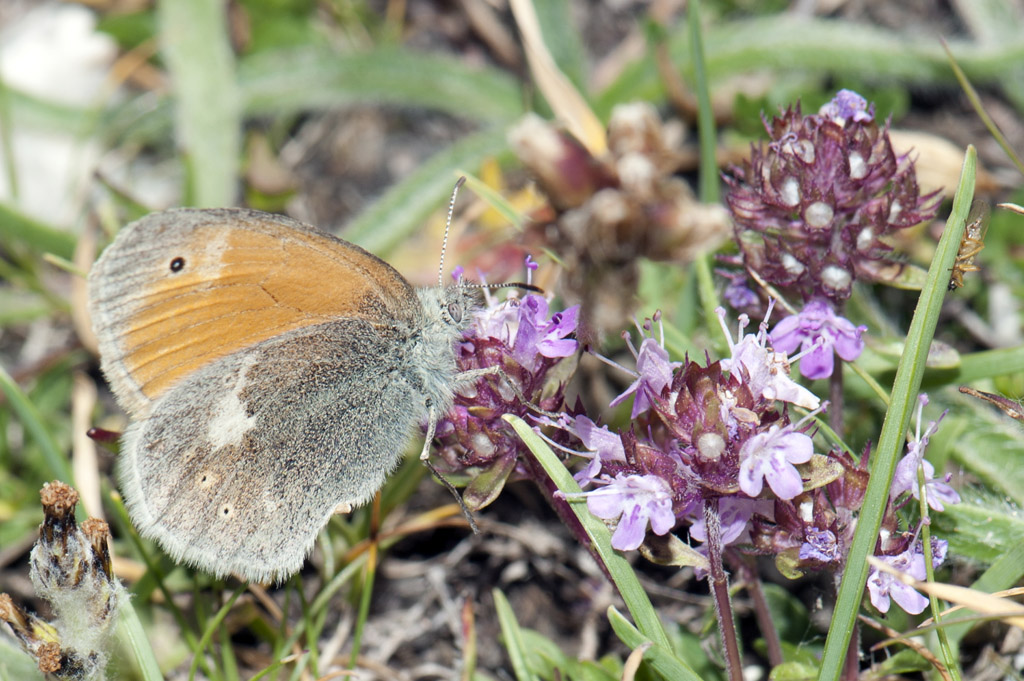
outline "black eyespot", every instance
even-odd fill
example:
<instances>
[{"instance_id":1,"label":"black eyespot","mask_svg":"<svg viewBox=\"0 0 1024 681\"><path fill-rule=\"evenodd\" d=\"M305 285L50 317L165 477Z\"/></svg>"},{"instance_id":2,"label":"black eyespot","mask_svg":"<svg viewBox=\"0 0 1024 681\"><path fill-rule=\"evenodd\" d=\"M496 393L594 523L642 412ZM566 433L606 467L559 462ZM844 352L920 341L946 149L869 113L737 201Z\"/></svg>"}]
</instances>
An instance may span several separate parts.
<instances>
[{"instance_id":1,"label":"black eyespot","mask_svg":"<svg viewBox=\"0 0 1024 681\"><path fill-rule=\"evenodd\" d=\"M185 266L185 259L182 257L175 257L170 263L170 268L171 272L178 272L182 270Z\"/></svg>"},{"instance_id":2,"label":"black eyespot","mask_svg":"<svg viewBox=\"0 0 1024 681\"><path fill-rule=\"evenodd\" d=\"M461 304L454 302L448 304L447 309L448 313L451 317L455 323L461 323L463 315Z\"/></svg>"}]
</instances>

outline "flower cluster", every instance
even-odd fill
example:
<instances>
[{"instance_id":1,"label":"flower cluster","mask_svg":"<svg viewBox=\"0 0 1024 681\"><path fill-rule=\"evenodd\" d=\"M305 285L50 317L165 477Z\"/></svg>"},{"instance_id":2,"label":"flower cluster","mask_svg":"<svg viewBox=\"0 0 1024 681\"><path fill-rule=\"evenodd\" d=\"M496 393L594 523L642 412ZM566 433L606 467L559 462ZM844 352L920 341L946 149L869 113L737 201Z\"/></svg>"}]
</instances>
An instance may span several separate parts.
<instances>
[{"instance_id":1,"label":"flower cluster","mask_svg":"<svg viewBox=\"0 0 1024 681\"><path fill-rule=\"evenodd\" d=\"M631 306L638 279L638 260L644 259L682 263L690 262L700 253L719 245L727 236L730 222L723 206L699 203L685 181L679 176L681 127L662 121L652 104L642 102L618 105L612 111L607 132L608 149L603 153L593 153L564 131L530 113L510 133L510 144L547 198L548 205L534 214L528 237L558 250L564 271L564 281L569 297L580 300L589 326L599 338L611 329L619 329L632 315Z\"/></svg>"},{"instance_id":2,"label":"flower cluster","mask_svg":"<svg viewBox=\"0 0 1024 681\"><path fill-rule=\"evenodd\" d=\"M595 515L617 524L611 545L623 551L638 548L645 540L648 524L656 535L666 535L682 521L690 525L690 536L699 541L704 537L703 504L710 499L718 500L724 542L740 541L755 512L771 513L770 498L790 499L813 487L830 482L815 472L822 467L814 460L814 447L808 432L810 416L794 423L780 404L789 403L811 410L811 415L822 408L818 398L789 378L787 357L768 348L767 324L762 323L757 333L742 335L748 321L741 319L739 338L730 340L731 357L705 366L688 359L682 362L671 362L661 338L656 338L651 320L641 327L639 349L626 337L636 359L635 381L610 404L617 405L632 397L632 429L619 435L581 415L545 422L575 436L586 450L574 452L590 461L575 477L585 491L588 507Z\"/></svg>"},{"instance_id":3,"label":"flower cluster","mask_svg":"<svg viewBox=\"0 0 1024 681\"><path fill-rule=\"evenodd\" d=\"M846 452L833 452L829 458L843 468L840 476L822 487L809 490L790 499L776 499L772 513L753 517L751 536L754 547L761 553L776 555L776 565L785 576L796 578L809 571L829 569L840 573L850 548L868 481L869 450L867 448L858 463ZM907 447L907 454L898 464L890 494L890 502L883 515L882 531L875 553L878 558L893 568L921 580L925 577L923 550L919 536L920 528L901 530L898 513L900 499L921 498L917 475L919 467L923 469L926 499L933 510L942 511L945 504L957 504L961 497L948 485L949 477L934 480L934 467L922 457L929 439L937 430L938 422L933 422L921 433L922 409L928 402L927 395L921 395L918 404L916 430ZM868 589L872 604L881 612L887 612L891 598L910 614L919 614L928 602L923 596L888 573L872 568L868 581ZM945 540L931 539L934 566L938 567L943 561L947 547Z\"/></svg>"},{"instance_id":4,"label":"flower cluster","mask_svg":"<svg viewBox=\"0 0 1024 681\"><path fill-rule=\"evenodd\" d=\"M539 409L549 411L564 409L564 381L553 373L564 359L574 356L580 346L576 339L579 305L552 313L549 301L541 295L530 293L521 298L513 297L500 301L489 295L457 350L457 366L461 373L490 369L494 372L470 384L457 385L454 408L437 424L435 453L440 460L437 468L447 474L469 474L472 478L463 497L467 506L474 510L482 508L494 500L506 482L516 471L523 444L501 416L511 413L524 418ZM531 270L537 266L527 258L527 266Z\"/></svg>"},{"instance_id":5,"label":"flower cluster","mask_svg":"<svg viewBox=\"0 0 1024 681\"><path fill-rule=\"evenodd\" d=\"M836 306L849 298L854 280L891 282L903 271L885 241L889 235L934 217L941 198L936 194L920 195L910 155L896 155L889 138L887 125L878 127L872 106L854 92L843 90L815 115L802 116L799 105L764 123L772 141L766 147L754 147L749 161L725 178L730 187L727 201L734 217L736 239L741 251L744 266L770 284L807 300L826 299Z\"/></svg>"},{"instance_id":6,"label":"flower cluster","mask_svg":"<svg viewBox=\"0 0 1024 681\"><path fill-rule=\"evenodd\" d=\"M853 538L857 515L861 508L868 481L868 450L857 463L849 453L834 450L828 454L830 466L838 468L829 471L830 482L787 499L775 499L773 513L755 517L752 522L751 541L758 552L775 556L776 566L782 574L790 578L796 578L808 572L829 569L837 572L841 571Z\"/></svg>"}]
</instances>

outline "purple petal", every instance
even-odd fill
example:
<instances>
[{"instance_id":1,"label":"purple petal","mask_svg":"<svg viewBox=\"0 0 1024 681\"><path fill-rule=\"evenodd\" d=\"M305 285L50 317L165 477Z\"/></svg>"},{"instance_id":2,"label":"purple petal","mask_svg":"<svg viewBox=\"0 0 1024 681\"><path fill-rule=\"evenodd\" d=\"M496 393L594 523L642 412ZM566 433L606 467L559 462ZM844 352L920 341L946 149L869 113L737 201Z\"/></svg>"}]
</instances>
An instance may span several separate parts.
<instances>
[{"instance_id":1,"label":"purple petal","mask_svg":"<svg viewBox=\"0 0 1024 681\"><path fill-rule=\"evenodd\" d=\"M631 395L637 393L641 383L642 378L637 378L625 391L613 399L609 404L610 407L616 407L627 399Z\"/></svg>"},{"instance_id":2,"label":"purple petal","mask_svg":"<svg viewBox=\"0 0 1024 681\"><path fill-rule=\"evenodd\" d=\"M553 317L553 321L560 335L564 336L574 332L577 330L578 319L580 308L578 304L567 308ZM554 317L558 318L556 323Z\"/></svg>"},{"instance_id":3,"label":"purple petal","mask_svg":"<svg viewBox=\"0 0 1024 681\"><path fill-rule=\"evenodd\" d=\"M595 423L586 416L581 415L576 417L576 426L580 439L588 450L596 452L599 459L625 461L624 447L618 434L610 432L607 426L598 428Z\"/></svg>"},{"instance_id":4,"label":"purple petal","mask_svg":"<svg viewBox=\"0 0 1024 681\"><path fill-rule=\"evenodd\" d=\"M888 589L888 593L895 602L908 613L915 615L920 614L929 605L929 600L911 587L910 586L894 580Z\"/></svg>"},{"instance_id":5,"label":"purple petal","mask_svg":"<svg viewBox=\"0 0 1024 681\"><path fill-rule=\"evenodd\" d=\"M802 560L815 560L827 563L835 561L839 558L839 550L837 538L831 530L818 530L812 527L805 530L805 542L801 545L798 556Z\"/></svg>"},{"instance_id":6,"label":"purple petal","mask_svg":"<svg viewBox=\"0 0 1024 681\"><path fill-rule=\"evenodd\" d=\"M524 298L520 307L523 318L528 318L533 321L535 325L539 326L545 323L547 319L549 309L547 300L543 297L535 294L530 294Z\"/></svg>"},{"instance_id":7,"label":"purple petal","mask_svg":"<svg viewBox=\"0 0 1024 681\"><path fill-rule=\"evenodd\" d=\"M740 489L746 494L751 497L756 497L761 493L763 486L764 473L759 469L761 468L759 460L752 457L741 462L738 477Z\"/></svg>"},{"instance_id":8,"label":"purple petal","mask_svg":"<svg viewBox=\"0 0 1024 681\"><path fill-rule=\"evenodd\" d=\"M882 613L887 613L889 609L890 605L889 591L890 583L894 581L892 577L873 568L867 582L867 586L869 593L871 603L876 609Z\"/></svg>"},{"instance_id":9,"label":"purple petal","mask_svg":"<svg viewBox=\"0 0 1024 681\"><path fill-rule=\"evenodd\" d=\"M802 330L800 315L796 314L787 317L781 320L769 335L773 348L777 351L789 354L796 350L806 338L806 333Z\"/></svg>"},{"instance_id":10,"label":"purple petal","mask_svg":"<svg viewBox=\"0 0 1024 681\"><path fill-rule=\"evenodd\" d=\"M642 342L637 359L637 370L645 382L650 385L655 394L660 394L661 390L671 383L673 367L679 364L670 362L668 353L654 338L647 338Z\"/></svg>"},{"instance_id":11,"label":"purple petal","mask_svg":"<svg viewBox=\"0 0 1024 681\"><path fill-rule=\"evenodd\" d=\"M600 457L594 455L585 467L573 475L574 480L579 484L581 488L585 487L591 483L600 473L602 467Z\"/></svg>"},{"instance_id":12,"label":"purple petal","mask_svg":"<svg viewBox=\"0 0 1024 681\"><path fill-rule=\"evenodd\" d=\"M816 348L809 353L803 356L800 360L800 373L804 376L813 380L831 377L834 367L834 354L830 343Z\"/></svg>"},{"instance_id":13,"label":"purple petal","mask_svg":"<svg viewBox=\"0 0 1024 681\"><path fill-rule=\"evenodd\" d=\"M624 494L617 492L615 488L609 486L591 492L587 494L587 506L589 511L600 519L611 520L616 518L623 514L626 500Z\"/></svg>"},{"instance_id":14,"label":"purple petal","mask_svg":"<svg viewBox=\"0 0 1024 681\"><path fill-rule=\"evenodd\" d=\"M666 499L648 504L648 510L650 514L650 521L651 529L656 535L663 536L673 529L677 520L675 515L672 511L671 500Z\"/></svg>"},{"instance_id":15,"label":"purple petal","mask_svg":"<svg viewBox=\"0 0 1024 681\"><path fill-rule=\"evenodd\" d=\"M864 348L864 342L860 337L866 327L862 326L855 329L850 333L846 333L840 332L835 339L835 351L844 361L852 361L857 359L860 355ZM841 318L844 321L848 321Z\"/></svg>"},{"instance_id":16,"label":"purple petal","mask_svg":"<svg viewBox=\"0 0 1024 681\"><path fill-rule=\"evenodd\" d=\"M805 463L810 460L813 455L813 442L810 437L803 433L793 431L789 431L776 437L772 447L773 452L778 452L780 457L784 457L786 461L793 463Z\"/></svg>"},{"instance_id":17,"label":"purple petal","mask_svg":"<svg viewBox=\"0 0 1024 681\"><path fill-rule=\"evenodd\" d=\"M940 512L944 511L946 504L954 505L960 503L961 499L959 494L950 486L943 482L936 481L926 486L926 493L929 506L934 510Z\"/></svg>"},{"instance_id":18,"label":"purple petal","mask_svg":"<svg viewBox=\"0 0 1024 681\"><path fill-rule=\"evenodd\" d=\"M890 489L890 497L894 499L904 492L911 491L916 488L916 471L920 458L913 453L908 453L897 464Z\"/></svg>"},{"instance_id":19,"label":"purple petal","mask_svg":"<svg viewBox=\"0 0 1024 681\"><path fill-rule=\"evenodd\" d=\"M611 540L612 547L622 551L636 550L641 544L646 534L646 517L641 517L641 510L639 506L634 506L629 514L622 514Z\"/></svg>"},{"instance_id":20,"label":"purple petal","mask_svg":"<svg viewBox=\"0 0 1024 681\"><path fill-rule=\"evenodd\" d=\"M719 510L721 526L721 535L723 544L728 545L740 538L748 526L749 521L755 510L755 506L759 503L752 499L747 499L732 497L725 497L719 501Z\"/></svg>"},{"instance_id":21,"label":"purple petal","mask_svg":"<svg viewBox=\"0 0 1024 681\"><path fill-rule=\"evenodd\" d=\"M547 337L538 343L538 350L540 355L550 358L558 358L571 356L575 353L579 345L575 339L560 339Z\"/></svg>"},{"instance_id":22,"label":"purple petal","mask_svg":"<svg viewBox=\"0 0 1024 681\"><path fill-rule=\"evenodd\" d=\"M781 499L785 500L792 499L803 491L803 484L800 474L793 465L781 459L773 458L765 471L765 477L772 491Z\"/></svg>"}]
</instances>

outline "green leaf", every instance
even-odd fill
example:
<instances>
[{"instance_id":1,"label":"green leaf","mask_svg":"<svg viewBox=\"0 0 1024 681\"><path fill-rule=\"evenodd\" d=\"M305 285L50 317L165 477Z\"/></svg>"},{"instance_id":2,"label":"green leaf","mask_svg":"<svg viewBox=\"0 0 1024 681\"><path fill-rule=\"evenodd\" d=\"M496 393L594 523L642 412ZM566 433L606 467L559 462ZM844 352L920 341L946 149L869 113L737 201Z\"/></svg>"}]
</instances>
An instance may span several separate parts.
<instances>
[{"instance_id":1,"label":"green leaf","mask_svg":"<svg viewBox=\"0 0 1024 681\"><path fill-rule=\"evenodd\" d=\"M41 295L31 292L4 287L0 291L0 327L15 323L24 323L47 316L52 311L51 307Z\"/></svg>"},{"instance_id":2,"label":"green leaf","mask_svg":"<svg viewBox=\"0 0 1024 681\"><path fill-rule=\"evenodd\" d=\"M818 666L799 662L787 662L773 668L768 677L770 681L812 681L817 678L818 672Z\"/></svg>"},{"instance_id":3,"label":"green leaf","mask_svg":"<svg viewBox=\"0 0 1024 681\"><path fill-rule=\"evenodd\" d=\"M926 389L930 389L947 385L966 383L988 378L995 378L1018 372L1024 372L1024 345L1012 348L998 349L961 355L959 367L952 369L928 369L921 386Z\"/></svg>"},{"instance_id":4,"label":"green leaf","mask_svg":"<svg viewBox=\"0 0 1024 681\"><path fill-rule=\"evenodd\" d=\"M117 634L131 652L133 658L141 674L143 681L163 681L164 678L159 668L152 645L127 593L124 593L118 611Z\"/></svg>"},{"instance_id":5,"label":"green leaf","mask_svg":"<svg viewBox=\"0 0 1024 681\"><path fill-rule=\"evenodd\" d=\"M644 635L617 610L614 606L610 606L607 611L609 621L616 634L623 643L631 649L635 649L646 643L651 645L644 654L644 659L665 679L673 681L681 680L700 681L700 677L687 665L669 648L654 642Z\"/></svg>"},{"instance_id":6,"label":"green leaf","mask_svg":"<svg viewBox=\"0 0 1024 681\"><path fill-rule=\"evenodd\" d=\"M239 66L239 83L245 110L251 114L292 114L305 111L330 109L358 103L377 102L424 107L485 123L509 123L524 112L519 86L507 72L492 68L472 68L455 58L397 48L383 48L361 53L343 54L326 47L263 51L243 59Z\"/></svg>"},{"instance_id":7,"label":"green leaf","mask_svg":"<svg viewBox=\"0 0 1024 681\"><path fill-rule=\"evenodd\" d=\"M74 235L25 216L13 207L0 203L0 240L5 244L20 242L40 253L52 253L62 258L69 259L73 256L76 240Z\"/></svg>"},{"instance_id":8,"label":"green leaf","mask_svg":"<svg viewBox=\"0 0 1024 681\"><path fill-rule=\"evenodd\" d=\"M813 454L810 461L798 466L803 482L803 491L809 491L826 485L842 477L845 470L841 464L832 457L817 454Z\"/></svg>"},{"instance_id":9,"label":"green leaf","mask_svg":"<svg viewBox=\"0 0 1024 681\"><path fill-rule=\"evenodd\" d=\"M158 5L158 19L161 53L171 78L175 98L177 140L186 155L189 172L188 201L193 205L203 207L231 205L235 202L239 175L242 125L240 100L235 78L235 66L226 23L227 13L221 3L204 0L161 0Z\"/></svg>"},{"instance_id":10,"label":"green leaf","mask_svg":"<svg viewBox=\"0 0 1024 681\"><path fill-rule=\"evenodd\" d=\"M585 95L587 54L583 44L580 32L573 23L571 3L564 0L545 0L533 3L541 29L545 44L558 67L573 84Z\"/></svg>"},{"instance_id":11,"label":"green leaf","mask_svg":"<svg viewBox=\"0 0 1024 681\"><path fill-rule=\"evenodd\" d=\"M1022 427L1014 421L1006 419L996 412L986 409L971 409L970 420L963 432L958 436L952 453L957 461L994 491L1011 499L1019 506L1024 506L1024 468L1021 464L1022 458Z\"/></svg>"},{"instance_id":12,"label":"green leaf","mask_svg":"<svg viewBox=\"0 0 1024 681\"><path fill-rule=\"evenodd\" d=\"M470 481L464 492L463 497L467 507L473 511L478 511L493 502L504 488L505 483L515 467L516 457L512 455L497 459L484 469Z\"/></svg>"},{"instance_id":13,"label":"green leaf","mask_svg":"<svg viewBox=\"0 0 1024 681\"><path fill-rule=\"evenodd\" d=\"M708 558L680 540L676 535L670 533L663 536L649 534L639 549L642 555L651 562L660 565L683 567L692 567L709 570Z\"/></svg>"},{"instance_id":14,"label":"green leaf","mask_svg":"<svg viewBox=\"0 0 1024 681\"><path fill-rule=\"evenodd\" d=\"M47 681L39 670L37 661L17 645L12 638L6 634L0 637L0 681Z\"/></svg>"},{"instance_id":15,"label":"green leaf","mask_svg":"<svg viewBox=\"0 0 1024 681\"><path fill-rule=\"evenodd\" d=\"M0 390L4 395L25 428L41 449L51 476L73 486L74 480L69 462L54 438L48 425L39 410L2 366L0 366Z\"/></svg>"},{"instance_id":16,"label":"green leaf","mask_svg":"<svg viewBox=\"0 0 1024 681\"><path fill-rule=\"evenodd\" d=\"M879 674L877 678L885 678L890 676L899 677L909 673L926 671L931 669L931 665L919 654L914 650L905 648L879 662L873 666L872 672Z\"/></svg>"},{"instance_id":17,"label":"green leaf","mask_svg":"<svg viewBox=\"0 0 1024 681\"><path fill-rule=\"evenodd\" d=\"M1024 541L1024 515L1018 507L1008 505L995 497L979 496L971 500L947 506L944 512L932 515L932 521L938 535L948 540L950 554L987 563L995 562L1010 549Z\"/></svg>"},{"instance_id":18,"label":"green leaf","mask_svg":"<svg viewBox=\"0 0 1024 681\"><path fill-rule=\"evenodd\" d=\"M804 642L812 626L807 608L799 598L791 591L779 585L764 581L762 588L772 618L782 642L789 642L793 644L799 644Z\"/></svg>"},{"instance_id":19,"label":"green leaf","mask_svg":"<svg viewBox=\"0 0 1024 681\"><path fill-rule=\"evenodd\" d=\"M953 78L939 43L931 38L843 20L811 18L788 14L709 24L702 30L708 72L712 82L723 80L726 76L775 68L791 73L800 70L837 75L876 82L881 78L898 79L905 85L916 83L950 83ZM1019 62L1024 56L1024 44L1018 31L1017 39L984 45L963 41L952 42L951 47L964 70L979 84L996 83L1005 75L1006 64ZM623 71L617 80L596 98L595 109L604 116L616 103L640 98L659 101L665 98L664 86L650 54ZM680 71L686 72L692 68L689 32L676 30L669 37L672 64Z\"/></svg>"}]
</instances>

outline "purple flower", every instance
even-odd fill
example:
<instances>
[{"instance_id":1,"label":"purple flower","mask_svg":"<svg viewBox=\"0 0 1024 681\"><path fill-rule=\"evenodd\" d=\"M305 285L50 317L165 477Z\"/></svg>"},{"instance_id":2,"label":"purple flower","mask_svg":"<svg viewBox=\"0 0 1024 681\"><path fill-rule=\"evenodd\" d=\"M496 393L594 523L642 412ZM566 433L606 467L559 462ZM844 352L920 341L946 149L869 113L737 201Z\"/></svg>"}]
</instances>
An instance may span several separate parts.
<instances>
[{"instance_id":1,"label":"purple flower","mask_svg":"<svg viewBox=\"0 0 1024 681\"><path fill-rule=\"evenodd\" d=\"M809 436L794 429L798 424L781 427L774 423L767 431L755 434L743 443L740 452L739 487L747 496L756 497L761 493L765 479L779 499L791 499L803 491L803 482L800 474L792 464L809 462L813 454L813 442Z\"/></svg>"},{"instance_id":2,"label":"purple flower","mask_svg":"<svg viewBox=\"0 0 1024 681\"><path fill-rule=\"evenodd\" d=\"M634 550L642 544L649 522L652 530L659 536L667 533L675 526L676 518L672 508L673 496L672 489L666 481L656 475L629 475L620 473L613 478L606 478L604 486L586 493L588 509L597 517L607 520L619 519L611 542L613 547L621 551Z\"/></svg>"},{"instance_id":3,"label":"purple flower","mask_svg":"<svg viewBox=\"0 0 1024 681\"><path fill-rule=\"evenodd\" d=\"M548 318L548 301L535 293L525 297L519 306L518 327L512 347L514 357L520 364L529 369L536 369L539 356L550 358L560 358L569 356L575 353L579 345L577 340L568 337L576 331L579 306L573 306Z\"/></svg>"},{"instance_id":4,"label":"purple flower","mask_svg":"<svg viewBox=\"0 0 1024 681\"><path fill-rule=\"evenodd\" d=\"M717 273L730 281L723 292L723 297L734 310L742 310L749 307L753 307L758 305L760 301L757 295L747 284L747 276L742 272L738 272L734 273L726 270L716 270Z\"/></svg>"},{"instance_id":5,"label":"purple flower","mask_svg":"<svg viewBox=\"0 0 1024 681\"><path fill-rule=\"evenodd\" d=\"M475 476L463 498L471 509L483 508L497 496L508 479L527 476L530 471L516 459L524 449L522 443L502 417L510 412L524 418L540 409L550 413L577 411L564 405L564 374L554 375L552 369L578 349L578 342L572 336L576 329L578 307L552 314L547 299L530 293L521 299L513 297L499 301L485 291L486 305L473 316L473 323L456 349L456 361L460 372L479 372L476 382L463 382L458 386L453 407L437 425L436 438L439 446L435 450L438 469L445 473L461 473L466 471ZM528 260L526 264L529 273L536 264ZM501 375L491 373L499 368Z\"/></svg>"},{"instance_id":6,"label":"purple flower","mask_svg":"<svg viewBox=\"0 0 1024 681\"><path fill-rule=\"evenodd\" d=\"M772 331L770 335L774 348L787 353L793 352L800 345L802 349L800 367L801 375L811 379L828 378L834 369L834 354L838 354L844 361L852 361L858 358L865 346L861 336L867 326L855 326L847 319L836 315L831 304L824 299L815 299L807 303L802 311L781 320Z\"/></svg>"},{"instance_id":7,"label":"purple flower","mask_svg":"<svg viewBox=\"0 0 1024 681\"><path fill-rule=\"evenodd\" d=\"M722 368L739 377L755 396L759 395L768 400L778 400L792 403L807 409L817 409L821 401L812 393L789 378L789 363L785 354L770 351L767 347L767 322L774 303L770 303L764 320L761 324L757 335L749 334L734 342L725 323L725 311L721 308L715 309L729 344L732 357L721 361ZM740 315L739 338L748 322L746 315Z\"/></svg>"},{"instance_id":8,"label":"purple flower","mask_svg":"<svg viewBox=\"0 0 1024 681\"><path fill-rule=\"evenodd\" d=\"M868 106L867 100L854 91L843 89L828 103L819 108L819 115L843 126L848 121L871 123L874 119L874 105Z\"/></svg>"},{"instance_id":9,"label":"purple flower","mask_svg":"<svg viewBox=\"0 0 1024 681\"><path fill-rule=\"evenodd\" d=\"M837 561L841 558L837 536L829 529L820 530L810 526L805 532L805 540L799 549L798 558L803 561L819 561L823 563L832 563Z\"/></svg>"},{"instance_id":10,"label":"purple flower","mask_svg":"<svg viewBox=\"0 0 1024 681\"><path fill-rule=\"evenodd\" d=\"M745 539L749 541L749 536L746 532L749 527L749 522L754 513L763 511L770 516L772 504L764 501L739 497L722 497L719 501L719 512L721 527L721 535L722 545L726 546ZM691 538L697 541L707 542L705 519L702 509L697 507L689 532Z\"/></svg>"},{"instance_id":11,"label":"purple flower","mask_svg":"<svg viewBox=\"0 0 1024 681\"><path fill-rule=\"evenodd\" d=\"M563 428L577 435L588 452L573 452L577 455L590 458L590 463L583 469L573 476L582 487L591 482L601 471L604 461L611 461L626 462L625 452L621 438L617 433L612 433L607 426L598 427L591 419L584 415L577 415L575 419L575 428Z\"/></svg>"},{"instance_id":12,"label":"purple flower","mask_svg":"<svg viewBox=\"0 0 1024 681\"><path fill-rule=\"evenodd\" d=\"M663 346L663 336L660 343L651 336L644 336L645 329L641 329L642 342L638 353L627 335L627 342L637 361L637 370L633 373L637 378L624 392L611 401L610 406L614 407L623 402L629 395L634 395L634 402L630 418L634 419L651 408L651 396L656 398L671 384L673 370L681 366L681 362L670 362L668 353Z\"/></svg>"},{"instance_id":13,"label":"purple flower","mask_svg":"<svg viewBox=\"0 0 1024 681\"><path fill-rule=\"evenodd\" d=\"M918 484L917 473L919 467L923 468L925 483L924 487L927 503L934 510L940 512L944 510L946 504L955 504L960 502L960 496L948 483L951 476L947 474L943 479L934 479L935 470L933 465L923 457L931 435L937 432L938 425L947 412L945 410L936 421L932 421L922 435L921 426L923 407L928 404L927 394L920 394L918 402L915 436L908 444L907 453L897 464L890 490L890 498L895 499L905 492L910 492L915 499L920 499L920 489Z\"/></svg>"},{"instance_id":14,"label":"purple flower","mask_svg":"<svg viewBox=\"0 0 1024 681\"><path fill-rule=\"evenodd\" d=\"M928 606L928 599L896 577L872 566L867 579L867 586L872 604L882 613L887 613L891 598L909 614L920 614ZM900 554L889 556L879 556L880 559L897 570L907 574L917 580L922 581L926 579L926 568L924 560L923 548L920 542L917 542ZM944 540L932 539L933 555L933 566L938 567L944 560L949 544Z\"/></svg>"}]
</instances>

